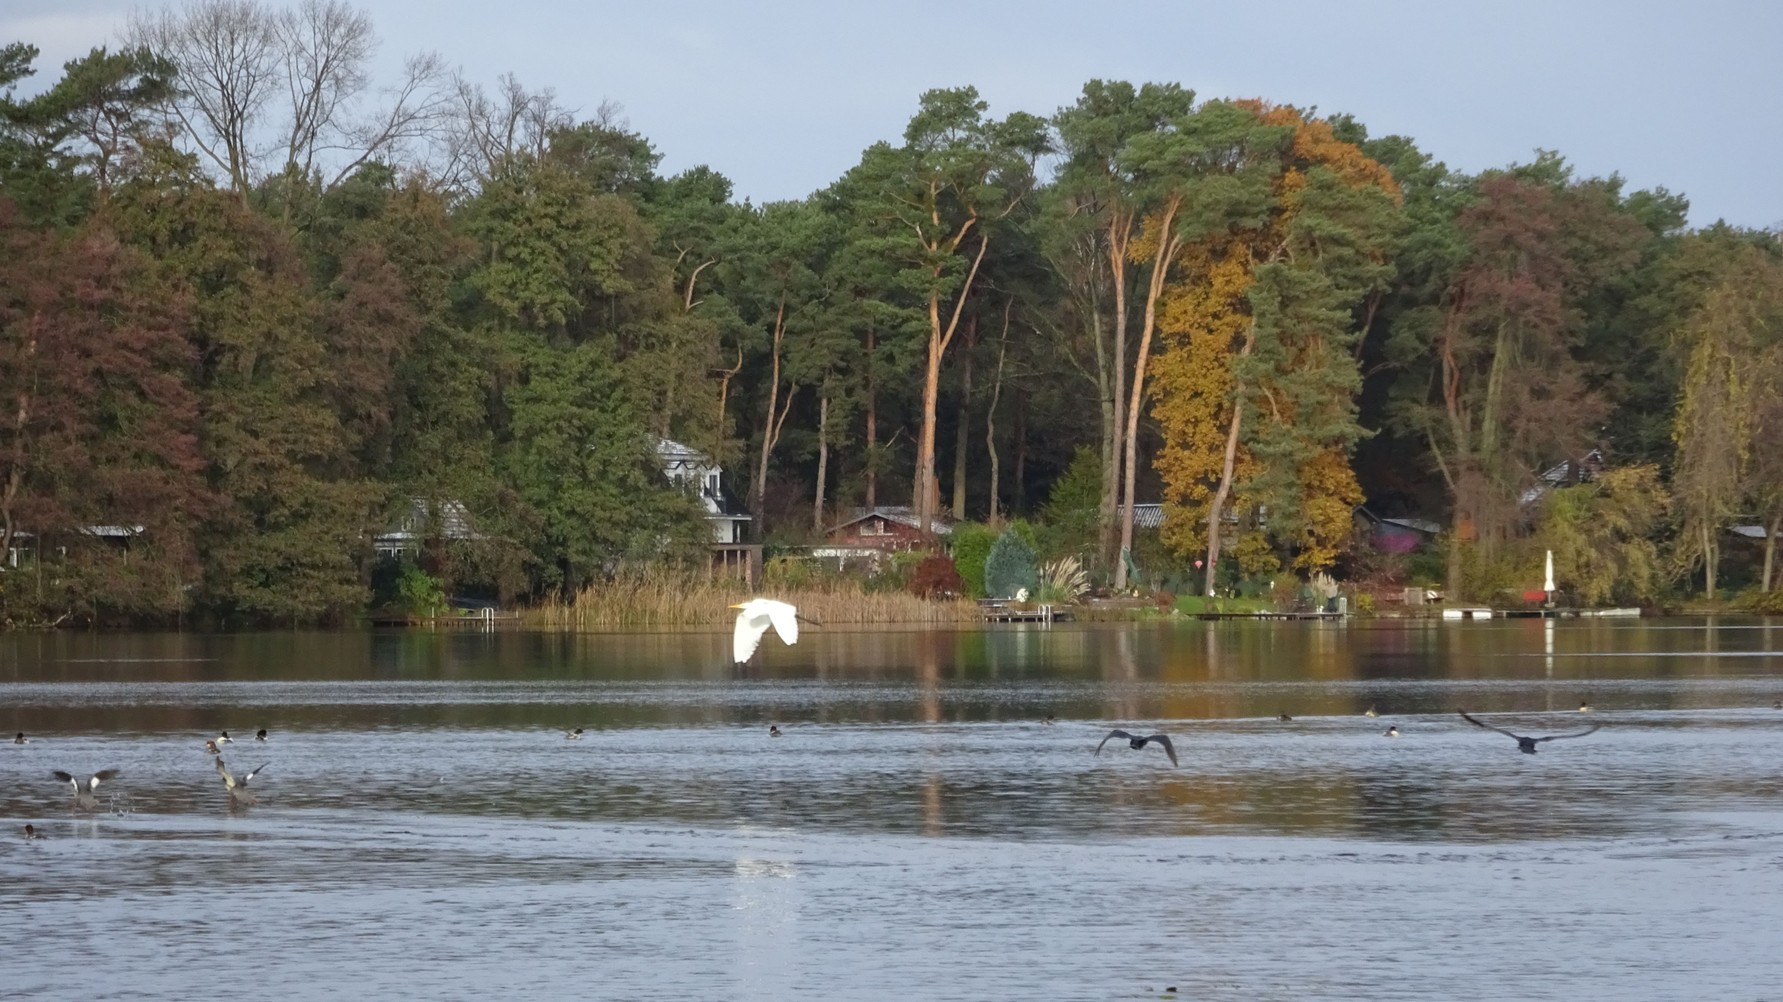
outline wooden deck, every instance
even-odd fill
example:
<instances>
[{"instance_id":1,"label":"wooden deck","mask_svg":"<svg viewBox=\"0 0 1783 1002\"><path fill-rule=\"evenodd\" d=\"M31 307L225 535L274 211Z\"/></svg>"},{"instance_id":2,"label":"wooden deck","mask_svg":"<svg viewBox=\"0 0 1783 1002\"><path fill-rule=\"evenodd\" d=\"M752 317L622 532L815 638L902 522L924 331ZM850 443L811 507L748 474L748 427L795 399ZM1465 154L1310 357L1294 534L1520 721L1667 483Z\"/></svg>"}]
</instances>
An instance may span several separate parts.
<instances>
[{"instance_id":1,"label":"wooden deck","mask_svg":"<svg viewBox=\"0 0 1783 1002\"><path fill-rule=\"evenodd\" d=\"M1029 622L1048 623L1070 621L1072 616L1068 608L1051 604L1036 605L1029 608L1018 608L997 600L979 600L982 621L1007 623L1018 622Z\"/></svg>"},{"instance_id":2,"label":"wooden deck","mask_svg":"<svg viewBox=\"0 0 1783 1002\"><path fill-rule=\"evenodd\" d=\"M379 627L466 628L492 630L499 627L518 626L522 615L517 611L499 611L490 609L471 615L450 615L431 617L415 615L383 613L373 614L370 618L371 625Z\"/></svg>"}]
</instances>

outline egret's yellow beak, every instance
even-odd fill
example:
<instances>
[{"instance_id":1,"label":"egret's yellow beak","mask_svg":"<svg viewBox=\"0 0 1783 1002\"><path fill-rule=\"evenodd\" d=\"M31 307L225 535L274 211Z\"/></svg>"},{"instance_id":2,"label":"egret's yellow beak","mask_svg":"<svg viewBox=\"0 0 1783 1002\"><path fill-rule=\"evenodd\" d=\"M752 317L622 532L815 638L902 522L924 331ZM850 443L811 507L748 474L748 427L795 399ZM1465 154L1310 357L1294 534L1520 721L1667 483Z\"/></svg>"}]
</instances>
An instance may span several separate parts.
<instances>
[{"instance_id":1,"label":"egret's yellow beak","mask_svg":"<svg viewBox=\"0 0 1783 1002\"><path fill-rule=\"evenodd\" d=\"M739 603L730 605L729 608L734 609L740 609L744 607L744 603Z\"/></svg>"}]
</instances>

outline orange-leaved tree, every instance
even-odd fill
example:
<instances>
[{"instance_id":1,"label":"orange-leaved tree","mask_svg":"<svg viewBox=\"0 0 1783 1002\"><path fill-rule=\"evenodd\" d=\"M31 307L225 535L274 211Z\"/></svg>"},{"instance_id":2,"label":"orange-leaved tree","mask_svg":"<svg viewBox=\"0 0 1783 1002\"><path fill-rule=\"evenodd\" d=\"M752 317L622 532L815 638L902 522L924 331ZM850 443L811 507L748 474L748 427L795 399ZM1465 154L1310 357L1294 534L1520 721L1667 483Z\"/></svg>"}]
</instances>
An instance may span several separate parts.
<instances>
[{"instance_id":1,"label":"orange-leaved tree","mask_svg":"<svg viewBox=\"0 0 1783 1002\"><path fill-rule=\"evenodd\" d=\"M1166 439L1157 462L1172 513L1165 540L1184 553L1205 542L1205 585L1211 592L1228 512L1244 507L1276 540L1296 550L1295 566L1309 571L1330 565L1349 529L1350 511L1362 496L1348 462L1349 449L1362 433L1354 417L1359 380L1353 348L1359 333L1352 307L1391 277L1388 253L1399 227L1398 191L1387 171L1337 135L1329 121L1308 118L1295 109L1248 101L1236 103L1262 126L1289 130L1272 163L1259 158L1246 168L1270 176L1267 203L1243 225L1209 233L1179 251L1177 278L1166 290L1153 412Z\"/></svg>"}]
</instances>

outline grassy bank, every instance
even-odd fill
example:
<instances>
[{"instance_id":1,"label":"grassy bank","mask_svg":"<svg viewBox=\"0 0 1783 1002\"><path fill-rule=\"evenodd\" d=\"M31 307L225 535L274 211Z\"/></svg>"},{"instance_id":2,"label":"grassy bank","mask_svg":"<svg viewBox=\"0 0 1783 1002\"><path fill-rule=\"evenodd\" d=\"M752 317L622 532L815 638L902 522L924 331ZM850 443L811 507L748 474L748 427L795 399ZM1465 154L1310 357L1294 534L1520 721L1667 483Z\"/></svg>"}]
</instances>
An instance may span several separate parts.
<instances>
[{"instance_id":1,"label":"grassy bank","mask_svg":"<svg viewBox=\"0 0 1783 1002\"><path fill-rule=\"evenodd\" d=\"M702 575L639 575L591 585L568 599L549 600L521 614L525 625L541 629L586 630L655 626L723 626L732 623L737 615L729 606L756 596L736 582L709 579ZM835 581L799 588L767 589L768 596L796 605L802 613L826 624L865 624L977 622L977 605L969 600L931 601L900 592L868 592L855 582Z\"/></svg>"}]
</instances>

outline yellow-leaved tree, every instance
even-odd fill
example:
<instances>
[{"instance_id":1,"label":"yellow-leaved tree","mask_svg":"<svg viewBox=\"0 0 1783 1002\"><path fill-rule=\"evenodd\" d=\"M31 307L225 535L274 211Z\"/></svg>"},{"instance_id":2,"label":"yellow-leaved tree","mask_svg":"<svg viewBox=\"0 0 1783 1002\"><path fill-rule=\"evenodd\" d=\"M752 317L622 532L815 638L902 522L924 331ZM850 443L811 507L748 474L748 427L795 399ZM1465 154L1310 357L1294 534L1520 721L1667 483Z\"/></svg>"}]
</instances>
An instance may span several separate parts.
<instances>
[{"instance_id":1,"label":"yellow-leaved tree","mask_svg":"<svg viewBox=\"0 0 1783 1002\"><path fill-rule=\"evenodd\" d=\"M1285 142L1246 146L1246 158L1232 160L1231 172L1268 177L1265 192L1238 224L1184 241L1161 302L1152 411L1165 437L1156 465L1165 483L1167 543L1183 554L1206 549L1206 587L1211 591L1228 521L1258 529L1294 552L1294 567L1310 572L1331 565L1349 534L1351 510L1362 497L1347 456L1362 432L1355 422L1355 395L1360 385L1353 348L1361 333L1352 309L1390 279L1389 252L1400 226L1398 190L1387 170L1338 136L1328 121L1307 118L1294 109L1251 101L1237 103L1262 128L1285 136Z\"/></svg>"}]
</instances>

